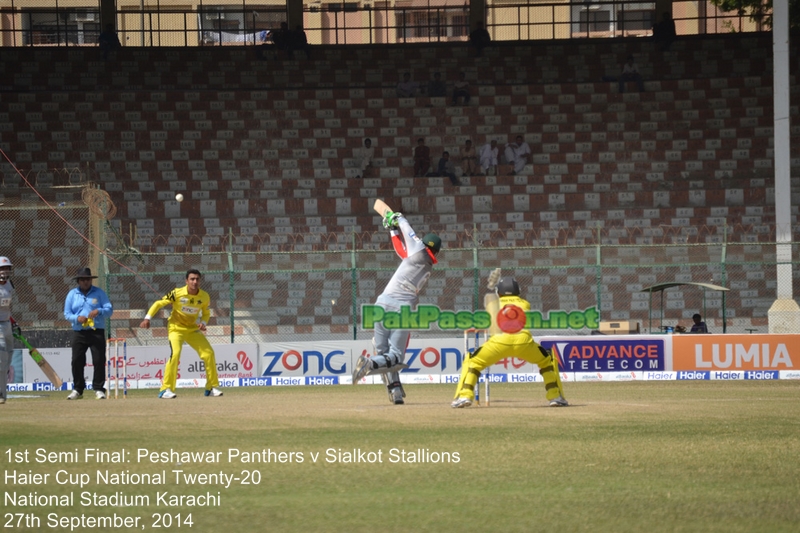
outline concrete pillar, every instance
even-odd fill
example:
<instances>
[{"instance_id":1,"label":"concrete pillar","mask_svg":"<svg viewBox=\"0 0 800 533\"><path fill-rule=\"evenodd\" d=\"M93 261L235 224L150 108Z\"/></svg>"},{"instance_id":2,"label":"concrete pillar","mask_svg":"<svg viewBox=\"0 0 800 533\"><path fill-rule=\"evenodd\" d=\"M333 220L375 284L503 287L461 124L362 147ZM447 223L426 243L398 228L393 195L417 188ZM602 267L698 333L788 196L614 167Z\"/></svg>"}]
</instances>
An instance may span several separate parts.
<instances>
[{"instance_id":1,"label":"concrete pillar","mask_svg":"<svg viewBox=\"0 0 800 533\"><path fill-rule=\"evenodd\" d=\"M100 17L101 31L105 30L106 24L113 24L115 30L120 30L117 28L116 11L116 0L100 0Z\"/></svg>"},{"instance_id":2,"label":"concrete pillar","mask_svg":"<svg viewBox=\"0 0 800 533\"><path fill-rule=\"evenodd\" d=\"M487 22L484 18L486 7L486 0L470 0L469 28L471 32L476 26L476 22L483 22L485 27Z\"/></svg>"},{"instance_id":3,"label":"concrete pillar","mask_svg":"<svg viewBox=\"0 0 800 533\"><path fill-rule=\"evenodd\" d=\"M302 0L287 0L287 22L290 30L294 30L298 24L304 26L303 17L303 4Z\"/></svg>"},{"instance_id":4,"label":"concrete pillar","mask_svg":"<svg viewBox=\"0 0 800 533\"><path fill-rule=\"evenodd\" d=\"M776 270L777 298L768 312L769 326L769 333L796 333L800 331L800 307L793 298L793 277L791 261L791 199L790 168L789 45L789 15L788 0L775 0L773 4L773 67L774 129L776 241L776 259L778 263Z\"/></svg>"}]
</instances>

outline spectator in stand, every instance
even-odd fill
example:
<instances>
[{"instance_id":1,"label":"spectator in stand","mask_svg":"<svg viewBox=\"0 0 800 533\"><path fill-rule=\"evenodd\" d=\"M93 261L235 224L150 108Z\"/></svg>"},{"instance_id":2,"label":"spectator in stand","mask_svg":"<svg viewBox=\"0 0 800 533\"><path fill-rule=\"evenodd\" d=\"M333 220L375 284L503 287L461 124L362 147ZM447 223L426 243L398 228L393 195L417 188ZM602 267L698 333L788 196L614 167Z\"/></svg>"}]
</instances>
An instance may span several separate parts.
<instances>
[{"instance_id":1,"label":"spectator in stand","mask_svg":"<svg viewBox=\"0 0 800 533\"><path fill-rule=\"evenodd\" d=\"M363 142L363 147L356 149L354 155L358 163L361 172L355 177L359 179L366 175L365 174L366 169L371 166L372 160L374 157L374 149L370 138L366 138Z\"/></svg>"},{"instance_id":2,"label":"spectator in stand","mask_svg":"<svg viewBox=\"0 0 800 533\"><path fill-rule=\"evenodd\" d=\"M447 93L446 84L441 78L441 72L435 72L433 80L430 80L428 84L427 93L429 97L445 97Z\"/></svg>"},{"instance_id":3,"label":"spectator in stand","mask_svg":"<svg viewBox=\"0 0 800 533\"><path fill-rule=\"evenodd\" d=\"M618 85L619 93L625 93L625 84L629 81L635 81L640 92L644 92L644 83L633 55L629 55L626 62L623 67L622 73L619 78Z\"/></svg>"},{"instance_id":4,"label":"spectator in stand","mask_svg":"<svg viewBox=\"0 0 800 533\"><path fill-rule=\"evenodd\" d=\"M475 27L475 28L469 35L469 45L475 49L477 58L483 55L483 49L491 43L491 38L482 21L477 21Z\"/></svg>"},{"instance_id":5,"label":"spectator in stand","mask_svg":"<svg viewBox=\"0 0 800 533\"><path fill-rule=\"evenodd\" d=\"M466 79L466 72L461 71L460 75L460 79L454 83L454 87L452 99L452 104L457 106L459 98L463 98L463 105L468 105L470 100L469 83Z\"/></svg>"},{"instance_id":6,"label":"spectator in stand","mask_svg":"<svg viewBox=\"0 0 800 533\"><path fill-rule=\"evenodd\" d=\"M114 24L110 23L105 25L105 30L99 34L98 41L99 47L103 53L104 60L108 60L109 53L117 50L122 47L121 43L115 30Z\"/></svg>"},{"instance_id":7,"label":"spectator in stand","mask_svg":"<svg viewBox=\"0 0 800 533\"><path fill-rule=\"evenodd\" d=\"M671 12L664 12L662 15L662 20L653 26L653 35L654 41L661 51L664 52L669 51L676 37L676 30L675 23L671 16Z\"/></svg>"},{"instance_id":8,"label":"spectator in stand","mask_svg":"<svg viewBox=\"0 0 800 533\"><path fill-rule=\"evenodd\" d=\"M291 32L289 38L290 44L288 48L288 54L290 59L294 58L292 53L296 50L302 50L305 54L307 59L311 59L310 50L306 34L303 28L302 24L298 24L293 32Z\"/></svg>"},{"instance_id":9,"label":"spectator in stand","mask_svg":"<svg viewBox=\"0 0 800 533\"><path fill-rule=\"evenodd\" d=\"M425 177L429 170L431 164L430 151L429 147L426 146L423 138L418 139L418 144L414 151L413 160L414 158L414 177Z\"/></svg>"},{"instance_id":10,"label":"spectator in stand","mask_svg":"<svg viewBox=\"0 0 800 533\"><path fill-rule=\"evenodd\" d=\"M709 333L706 323L702 320L702 316L698 313L695 313L692 318L694 323L689 331L692 333Z\"/></svg>"},{"instance_id":11,"label":"spectator in stand","mask_svg":"<svg viewBox=\"0 0 800 533\"><path fill-rule=\"evenodd\" d=\"M281 22L279 29L272 32L272 38L275 49L275 57L277 60L279 51L285 51L288 57L291 57L291 33L289 30L287 22Z\"/></svg>"},{"instance_id":12,"label":"spectator in stand","mask_svg":"<svg viewBox=\"0 0 800 533\"><path fill-rule=\"evenodd\" d=\"M455 173L455 166L449 157L449 151L444 151L441 158L439 159L436 171L426 175L430 177L448 177L452 184L456 186L462 185Z\"/></svg>"},{"instance_id":13,"label":"spectator in stand","mask_svg":"<svg viewBox=\"0 0 800 533\"><path fill-rule=\"evenodd\" d=\"M531 150L527 142L526 143L521 135L517 135L515 141L516 142L511 142L506 145L504 153L507 163L513 165L511 175L519 174L523 171L527 163L528 158L531 154Z\"/></svg>"},{"instance_id":14,"label":"spectator in stand","mask_svg":"<svg viewBox=\"0 0 800 533\"><path fill-rule=\"evenodd\" d=\"M279 29L266 31L260 33L267 39L259 47L257 54L257 58L264 60L268 59L266 54L271 51L274 59L279 59L279 51L286 51L287 57L292 58L292 32L289 30L287 22L281 22Z\"/></svg>"},{"instance_id":15,"label":"spectator in stand","mask_svg":"<svg viewBox=\"0 0 800 533\"><path fill-rule=\"evenodd\" d=\"M412 98L416 96L419 90L419 85L415 82L411 81L411 75L408 71L403 74L403 80L398 83L396 89L398 98Z\"/></svg>"},{"instance_id":16,"label":"spectator in stand","mask_svg":"<svg viewBox=\"0 0 800 533\"><path fill-rule=\"evenodd\" d=\"M479 171L478 160L475 149L471 140L467 139L465 142L465 146L462 148L460 153L461 157L461 162L462 174L468 176L478 175Z\"/></svg>"},{"instance_id":17,"label":"spectator in stand","mask_svg":"<svg viewBox=\"0 0 800 533\"><path fill-rule=\"evenodd\" d=\"M493 169L493 173L497 175L498 155L499 151L496 140L492 140L481 147L479 155L479 161L483 175L488 175L489 169Z\"/></svg>"}]
</instances>

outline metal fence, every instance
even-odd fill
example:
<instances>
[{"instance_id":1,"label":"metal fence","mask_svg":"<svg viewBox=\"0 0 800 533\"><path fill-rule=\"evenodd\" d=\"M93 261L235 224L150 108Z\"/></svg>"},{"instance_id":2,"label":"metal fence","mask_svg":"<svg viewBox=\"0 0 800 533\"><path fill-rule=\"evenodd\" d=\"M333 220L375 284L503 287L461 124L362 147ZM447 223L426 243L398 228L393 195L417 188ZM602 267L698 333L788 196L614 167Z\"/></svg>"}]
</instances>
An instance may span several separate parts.
<instances>
[{"instance_id":1,"label":"metal fence","mask_svg":"<svg viewBox=\"0 0 800 533\"><path fill-rule=\"evenodd\" d=\"M321 240L307 234L288 235L278 247L269 243L276 233L259 228L247 245L237 244L233 234L214 245L182 236L154 237L149 245L137 247L130 234L112 223L115 209L105 193L91 185L52 185L71 181L71 177L39 172L27 176L34 188L6 179L0 198L0 254L12 258L17 296L12 310L24 329L54 336L70 330L62 315L64 299L80 266L90 265L101 277L96 283L107 291L115 308L110 334L141 344L164 342L164 320L157 320L153 330L138 330L138 325L151 303L174 288L183 285L187 268L199 268L204 274L203 287L213 297L210 335L216 343L272 340L369 338L372 333L360 327L361 306L373 303L399 264L385 231L337 234ZM645 332L656 332L666 325L691 325L691 315L700 311L713 332L768 332L768 312L777 295L778 274L774 228L764 225L738 228L669 226L645 228L611 227L554 232L547 230L492 232L438 227L416 217L417 232L438 231L445 242L434 272L421 294L420 304L436 306L442 311L471 312L481 310L487 274L496 267L517 278L533 308L533 333L593 333L598 321L634 320ZM691 287L676 288L652 296L643 288L670 281L711 283L729 288L724 294ZM800 279L800 227L794 227L791 248L791 272L795 287ZM458 333L443 322L418 335L438 336ZM155 252L159 242L170 243L170 251Z\"/></svg>"},{"instance_id":2,"label":"metal fence","mask_svg":"<svg viewBox=\"0 0 800 533\"><path fill-rule=\"evenodd\" d=\"M275 30L287 17L286 4L248 1L205 3L201 1L179 5L163 1L155 5L117 3L116 25L123 46L189 46L254 45L264 43L268 31ZM310 43L339 45L396 44L466 41L469 33L470 3L455 4L447 0L407 2L399 6L390 2L310 2L304 4L303 25ZM511 4L487 1L485 17L487 29L494 41L648 36L658 19L655 2L634 2L626 0L606 0L555 2L523 0ZM96 45L100 31L100 4L95 0L88 0L83 4L60 4L51 0L10 0L0 10L0 41L3 46L75 46ZM672 9L678 35L691 35L728 32L759 31L764 29L741 13L720 11L709 3L675 1Z\"/></svg>"},{"instance_id":3,"label":"metal fence","mask_svg":"<svg viewBox=\"0 0 800 533\"><path fill-rule=\"evenodd\" d=\"M754 242L631 245L541 246L499 247L474 241L472 246L445 246L419 303L454 312L481 310L487 274L498 266L521 282L523 296L530 301L534 313L533 332L589 334L597 329L599 320L634 320L647 332L659 332L665 324L691 326L691 315L700 312L713 332L768 332L768 310L776 298L777 266L774 243ZM219 342L252 340L265 337L273 340L370 338L371 332L361 329L361 305L374 303L399 262L392 250L366 250L355 247L340 251L286 252L243 252L142 254L135 259L136 274L110 262L106 288L119 307L133 310L134 317L120 328L136 326L151 302L174 287L183 285L185 270L191 267L204 271L203 285L212 296L215 319L211 334L219 337ZM724 294L691 287L675 288L653 296L643 288L668 281L713 283L731 289ZM800 271L800 242L791 245L795 279ZM418 334L424 336L455 332L440 324ZM114 334L151 341L140 332L126 331ZM446 241L457 241L456 235L444 233Z\"/></svg>"}]
</instances>

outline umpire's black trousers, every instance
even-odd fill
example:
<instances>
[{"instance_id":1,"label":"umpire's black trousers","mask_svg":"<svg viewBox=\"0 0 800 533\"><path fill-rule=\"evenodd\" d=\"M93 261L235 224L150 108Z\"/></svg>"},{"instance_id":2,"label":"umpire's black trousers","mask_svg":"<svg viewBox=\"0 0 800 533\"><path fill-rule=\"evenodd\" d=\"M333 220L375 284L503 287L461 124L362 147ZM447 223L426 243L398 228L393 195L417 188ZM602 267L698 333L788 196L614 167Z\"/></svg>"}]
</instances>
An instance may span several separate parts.
<instances>
[{"instance_id":1,"label":"umpire's black trousers","mask_svg":"<svg viewBox=\"0 0 800 533\"><path fill-rule=\"evenodd\" d=\"M84 374L84 369L86 365L86 351L91 349L93 369L92 389L105 392L106 356L106 341L104 329L87 330L73 331L72 344L72 372L75 390L82 394L86 386Z\"/></svg>"}]
</instances>

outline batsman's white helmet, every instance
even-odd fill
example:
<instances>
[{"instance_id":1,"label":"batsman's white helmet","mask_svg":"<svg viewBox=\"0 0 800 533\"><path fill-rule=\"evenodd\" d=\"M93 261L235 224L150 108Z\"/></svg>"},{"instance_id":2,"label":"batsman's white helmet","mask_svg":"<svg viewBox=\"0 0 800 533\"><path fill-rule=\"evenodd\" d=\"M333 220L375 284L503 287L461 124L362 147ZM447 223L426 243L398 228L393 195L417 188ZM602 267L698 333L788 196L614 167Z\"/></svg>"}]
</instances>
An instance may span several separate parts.
<instances>
[{"instance_id":1,"label":"batsman's white helmet","mask_svg":"<svg viewBox=\"0 0 800 533\"><path fill-rule=\"evenodd\" d=\"M9 259L4 256L0 256L0 282L6 282L9 278L13 265Z\"/></svg>"}]
</instances>

